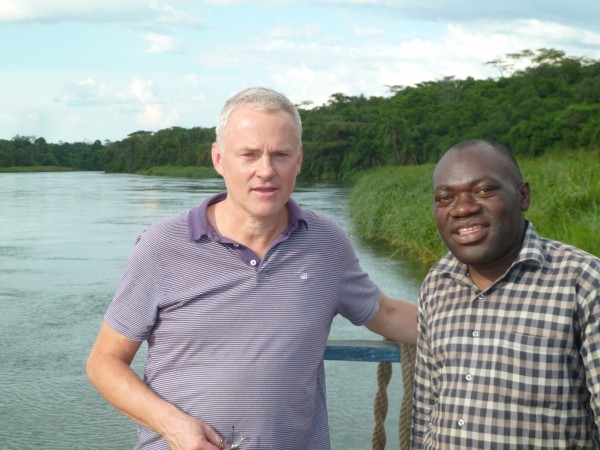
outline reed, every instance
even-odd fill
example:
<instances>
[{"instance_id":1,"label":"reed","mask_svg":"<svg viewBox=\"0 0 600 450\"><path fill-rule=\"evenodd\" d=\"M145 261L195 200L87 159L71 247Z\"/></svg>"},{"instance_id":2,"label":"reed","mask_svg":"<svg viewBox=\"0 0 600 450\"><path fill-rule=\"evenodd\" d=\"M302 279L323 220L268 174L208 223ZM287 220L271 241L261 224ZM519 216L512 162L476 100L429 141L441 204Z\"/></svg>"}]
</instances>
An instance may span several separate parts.
<instances>
[{"instance_id":1,"label":"reed","mask_svg":"<svg viewBox=\"0 0 600 450\"><path fill-rule=\"evenodd\" d=\"M433 217L432 207L433 201L431 176L434 168L433 164L418 166L385 167L365 172L356 179L350 192L349 205L353 233L366 240L382 241L408 258L429 267L442 256L447 250L437 233ZM588 152L555 152L539 159L519 161L525 179L529 181L532 189L532 202L526 216L535 226L540 235L568 243L600 257L600 213L598 204L600 197L600 151Z\"/></svg>"}]
</instances>

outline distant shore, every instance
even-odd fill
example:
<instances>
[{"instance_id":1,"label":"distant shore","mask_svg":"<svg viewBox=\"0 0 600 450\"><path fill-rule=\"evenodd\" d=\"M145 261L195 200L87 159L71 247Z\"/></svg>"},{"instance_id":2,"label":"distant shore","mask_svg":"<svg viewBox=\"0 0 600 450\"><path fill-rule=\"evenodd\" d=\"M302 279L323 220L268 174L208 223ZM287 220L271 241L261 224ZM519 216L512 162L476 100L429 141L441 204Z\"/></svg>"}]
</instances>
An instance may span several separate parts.
<instances>
[{"instance_id":1,"label":"distant shore","mask_svg":"<svg viewBox=\"0 0 600 450\"><path fill-rule=\"evenodd\" d=\"M431 178L434 164L416 166L399 166L378 168L356 174L351 183L349 206L353 233L363 239L380 241L390 246L390 254L400 254L425 266L430 266L447 251L436 231L433 218ZM568 243L600 257L600 178L595 173L600 165L600 150L584 152L555 152L539 158L519 160L524 179L530 182L532 193L532 203L526 216L534 225L540 235ZM211 167L197 167L159 166L139 173L140 175L194 178L217 178L219 174ZM69 168L49 166L0 168L0 172L30 172L73 171Z\"/></svg>"}]
</instances>

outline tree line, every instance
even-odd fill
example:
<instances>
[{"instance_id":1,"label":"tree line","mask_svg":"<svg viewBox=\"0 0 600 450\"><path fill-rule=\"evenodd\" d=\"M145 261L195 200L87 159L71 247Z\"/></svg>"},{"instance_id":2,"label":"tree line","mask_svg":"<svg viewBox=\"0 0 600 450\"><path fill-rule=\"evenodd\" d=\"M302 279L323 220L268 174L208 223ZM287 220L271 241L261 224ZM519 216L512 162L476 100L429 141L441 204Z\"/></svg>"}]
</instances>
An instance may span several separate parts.
<instances>
[{"instance_id":1,"label":"tree line","mask_svg":"<svg viewBox=\"0 0 600 450\"><path fill-rule=\"evenodd\" d=\"M498 69L501 75L494 79L475 80L471 77L462 80L451 77L420 83L415 86L388 86L389 96L382 97L351 96L335 92L324 105L314 107L308 102L298 105L303 122L304 162L300 178L308 180L337 180L346 178L356 172L376 167L421 164L436 161L444 150L459 141L478 138L497 141L511 148L517 156L538 157L551 150L562 149L566 151L600 149L600 61L568 56L563 51L552 49L539 49L513 53L486 63ZM0 167L44 165L66 166L82 170L98 170L133 173L164 165L181 166L211 166L210 147L215 138L215 128L190 128L173 127L155 132L136 131L120 141L110 142L47 144L43 138L17 136L11 140L0 140Z\"/></svg>"}]
</instances>

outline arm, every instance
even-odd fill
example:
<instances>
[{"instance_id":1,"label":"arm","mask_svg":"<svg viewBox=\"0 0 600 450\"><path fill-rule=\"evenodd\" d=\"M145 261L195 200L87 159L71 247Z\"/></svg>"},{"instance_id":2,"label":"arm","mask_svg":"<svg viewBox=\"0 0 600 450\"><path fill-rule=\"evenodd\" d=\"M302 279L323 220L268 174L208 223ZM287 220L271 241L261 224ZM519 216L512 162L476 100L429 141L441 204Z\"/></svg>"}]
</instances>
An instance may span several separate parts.
<instances>
[{"instance_id":1,"label":"arm","mask_svg":"<svg viewBox=\"0 0 600 450\"><path fill-rule=\"evenodd\" d=\"M221 448L221 437L208 425L186 414L154 393L133 370L130 365L142 342L130 340L117 332L104 322L88 359L86 368L88 377L91 382L106 399L121 412L140 424L157 432L165 438L173 450L193 449L198 450L208 449L212 450Z\"/></svg>"},{"instance_id":2,"label":"arm","mask_svg":"<svg viewBox=\"0 0 600 450\"><path fill-rule=\"evenodd\" d=\"M416 345L417 327L417 305L408 302L392 299L381 293L378 313L366 325L368 329L388 339L411 345Z\"/></svg>"}]
</instances>

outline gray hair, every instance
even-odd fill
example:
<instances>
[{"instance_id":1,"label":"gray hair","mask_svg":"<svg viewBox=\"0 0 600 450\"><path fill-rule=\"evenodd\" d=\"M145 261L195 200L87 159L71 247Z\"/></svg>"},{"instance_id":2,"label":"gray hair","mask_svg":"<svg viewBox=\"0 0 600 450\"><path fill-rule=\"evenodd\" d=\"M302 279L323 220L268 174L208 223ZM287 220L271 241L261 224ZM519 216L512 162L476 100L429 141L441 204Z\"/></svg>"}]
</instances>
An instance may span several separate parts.
<instances>
[{"instance_id":1,"label":"gray hair","mask_svg":"<svg viewBox=\"0 0 600 450\"><path fill-rule=\"evenodd\" d=\"M298 135L298 141L301 142L302 128L301 118L296 107L287 97L280 93L271 89L262 87L251 87L241 91L229 98L225 103L221 111L216 128L216 135L217 143L221 146L222 141L231 113L238 107L243 105L255 110L275 112L276 111L284 111L288 113L292 116L295 123Z\"/></svg>"}]
</instances>

